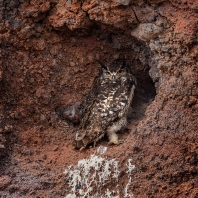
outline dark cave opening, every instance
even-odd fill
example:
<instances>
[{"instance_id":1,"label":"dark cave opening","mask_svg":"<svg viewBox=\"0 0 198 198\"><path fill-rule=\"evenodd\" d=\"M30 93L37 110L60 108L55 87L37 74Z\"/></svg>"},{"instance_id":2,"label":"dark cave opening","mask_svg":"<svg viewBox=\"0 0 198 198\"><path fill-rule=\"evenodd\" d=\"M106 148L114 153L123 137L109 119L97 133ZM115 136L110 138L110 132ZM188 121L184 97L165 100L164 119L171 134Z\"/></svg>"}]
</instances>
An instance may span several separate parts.
<instances>
[{"instance_id":1,"label":"dark cave opening","mask_svg":"<svg viewBox=\"0 0 198 198\"><path fill-rule=\"evenodd\" d=\"M129 123L137 125L140 120L143 119L146 109L149 105L155 98L156 94L156 90L155 85L151 78L149 74L150 66L153 62L152 58L152 54L149 48L145 43L133 37L122 31L116 30L113 32L109 31L109 27L105 27L105 29L96 25L94 30L92 28L92 37L100 41L101 45L103 45L107 48L104 53L104 54L101 58L102 61L109 64L119 57L120 58L124 56L127 65L130 69L137 80L137 84L132 104L132 108L130 112L128 117Z\"/></svg>"}]
</instances>

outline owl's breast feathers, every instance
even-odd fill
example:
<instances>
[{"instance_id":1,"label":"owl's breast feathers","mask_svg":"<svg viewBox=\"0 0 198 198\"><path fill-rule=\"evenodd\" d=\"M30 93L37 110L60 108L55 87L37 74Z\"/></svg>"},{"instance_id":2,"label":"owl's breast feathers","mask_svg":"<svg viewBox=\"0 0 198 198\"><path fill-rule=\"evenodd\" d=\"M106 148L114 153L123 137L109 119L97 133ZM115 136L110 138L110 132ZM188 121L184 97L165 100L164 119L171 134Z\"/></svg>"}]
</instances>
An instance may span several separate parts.
<instances>
[{"instance_id":1,"label":"owl's breast feathers","mask_svg":"<svg viewBox=\"0 0 198 198\"><path fill-rule=\"evenodd\" d=\"M114 121L114 120L123 116L127 113L129 105L130 105L133 98L133 94L135 89L136 84L136 80L134 76L130 73L127 78L117 80L116 83L103 82L99 83L99 87L97 92L97 96L95 97L94 101L89 109L89 115L87 118L87 125L92 125L93 123L96 127L97 124L102 125L102 128L105 130L110 123Z\"/></svg>"},{"instance_id":2,"label":"owl's breast feathers","mask_svg":"<svg viewBox=\"0 0 198 198\"><path fill-rule=\"evenodd\" d=\"M122 79L117 80L116 83L114 83L110 84L109 82L103 83L102 82L99 90L98 95L98 96L93 106L95 110L95 113L100 116L98 117L100 118L102 123L103 129L106 129L109 124L115 120L126 115L127 112L133 97L134 89L135 91L136 80L134 76L129 74L128 78Z\"/></svg>"}]
</instances>

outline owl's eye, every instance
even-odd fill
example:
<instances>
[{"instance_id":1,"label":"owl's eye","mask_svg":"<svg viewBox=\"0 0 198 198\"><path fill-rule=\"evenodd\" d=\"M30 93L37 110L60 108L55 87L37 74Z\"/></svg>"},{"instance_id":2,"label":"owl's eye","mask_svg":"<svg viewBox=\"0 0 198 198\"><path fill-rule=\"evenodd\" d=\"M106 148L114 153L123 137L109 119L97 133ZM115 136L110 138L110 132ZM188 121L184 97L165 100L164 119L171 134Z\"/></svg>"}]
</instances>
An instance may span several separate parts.
<instances>
[{"instance_id":1,"label":"owl's eye","mask_svg":"<svg viewBox=\"0 0 198 198\"><path fill-rule=\"evenodd\" d=\"M121 74L125 73L124 72L124 70L120 70L116 73Z\"/></svg>"},{"instance_id":2,"label":"owl's eye","mask_svg":"<svg viewBox=\"0 0 198 198\"><path fill-rule=\"evenodd\" d=\"M109 72L105 72L106 75L110 75L110 73Z\"/></svg>"}]
</instances>

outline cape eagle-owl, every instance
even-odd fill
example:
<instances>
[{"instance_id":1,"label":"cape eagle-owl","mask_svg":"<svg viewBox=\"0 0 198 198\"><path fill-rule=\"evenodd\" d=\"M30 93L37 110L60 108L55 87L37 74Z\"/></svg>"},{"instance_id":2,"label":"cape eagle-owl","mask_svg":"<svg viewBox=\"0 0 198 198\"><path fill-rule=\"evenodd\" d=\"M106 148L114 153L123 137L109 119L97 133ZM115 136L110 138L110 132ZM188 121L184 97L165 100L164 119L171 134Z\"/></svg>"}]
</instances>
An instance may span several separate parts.
<instances>
[{"instance_id":1,"label":"cape eagle-owl","mask_svg":"<svg viewBox=\"0 0 198 198\"><path fill-rule=\"evenodd\" d=\"M102 69L100 77L96 81L93 88L87 96L82 106L82 117L81 122L77 131L75 140L74 144L75 148L83 149L89 144L93 142L95 146L95 143L99 140L106 134L107 134L109 140L109 144L119 144L118 137L116 133L122 129L127 125L127 116L131 103L133 99L136 82L136 78L132 74L129 68L126 67L124 59L121 62L121 64L118 64L119 61L115 60L112 65L108 66L104 65L102 62L98 61L101 65Z\"/></svg>"}]
</instances>

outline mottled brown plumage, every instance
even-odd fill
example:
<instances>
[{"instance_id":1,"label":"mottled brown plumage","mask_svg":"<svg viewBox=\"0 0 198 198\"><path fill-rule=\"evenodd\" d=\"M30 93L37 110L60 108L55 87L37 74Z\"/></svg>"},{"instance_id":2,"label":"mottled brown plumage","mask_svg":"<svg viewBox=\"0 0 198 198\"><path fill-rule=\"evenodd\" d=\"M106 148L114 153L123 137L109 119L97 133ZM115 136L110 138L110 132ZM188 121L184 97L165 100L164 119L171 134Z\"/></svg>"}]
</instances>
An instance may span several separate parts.
<instances>
[{"instance_id":1,"label":"mottled brown plumage","mask_svg":"<svg viewBox=\"0 0 198 198\"><path fill-rule=\"evenodd\" d=\"M89 144L93 142L95 144L99 140L107 133L109 140L109 144L118 144L119 142L116 132L120 130L126 126L127 122L126 118L128 113L129 108L133 98L136 82L135 78L130 71L126 68L124 63L120 64L115 63L108 67L101 63L102 69L102 73L100 78L96 80L95 85L86 98L82 106L82 118L81 123L76 134L76 138L74 144L75 148L83 149Z\"/></svg>"}]
</instances>

